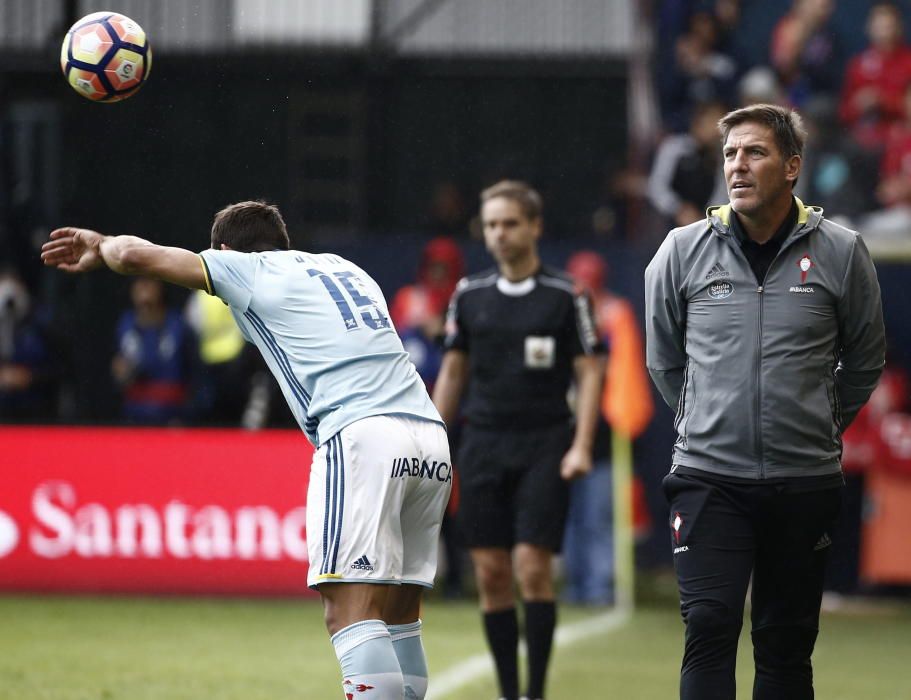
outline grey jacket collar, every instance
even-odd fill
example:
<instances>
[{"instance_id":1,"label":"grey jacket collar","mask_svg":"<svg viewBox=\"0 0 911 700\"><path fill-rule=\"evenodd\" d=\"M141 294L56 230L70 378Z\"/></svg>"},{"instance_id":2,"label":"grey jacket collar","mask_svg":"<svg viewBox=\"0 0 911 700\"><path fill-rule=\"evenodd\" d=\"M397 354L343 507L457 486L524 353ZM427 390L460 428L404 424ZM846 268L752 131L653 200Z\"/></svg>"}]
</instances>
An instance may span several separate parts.
<instances>
[{"instance_id":1,"label":"grey jacket collar","mask_svg":"<svg viewBox=\"0 0 911 700\"><path fill-rule=\"evenodd\" d=\"M805 205L799 198L795 196L798 212L797 221L793 230L782 243L782 249L798 238L819 227L823 214L822 207ZM732 209L730 204L708 207L706 214L708 223L714 232L724 238L737 243L731 228Z\"/></svg>"}]
</instances>

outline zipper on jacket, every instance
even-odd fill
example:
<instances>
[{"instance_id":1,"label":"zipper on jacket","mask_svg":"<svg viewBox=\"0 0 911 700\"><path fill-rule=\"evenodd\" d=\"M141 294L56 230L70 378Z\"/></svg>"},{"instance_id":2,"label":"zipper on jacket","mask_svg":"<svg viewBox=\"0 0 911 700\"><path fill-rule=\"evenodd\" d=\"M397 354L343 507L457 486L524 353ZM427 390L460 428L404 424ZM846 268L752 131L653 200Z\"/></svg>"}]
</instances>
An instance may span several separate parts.
<instances>
[{"instance_id":1,"label":"zipper on jacket","mask_svg":"<svg viewBox=\"0 0 911 700\"><path fill-rule=\"evenodd\" d=\"M757 376L756 407L756 424L757 446L757 454L759 466L759 479L765 478L764 469L764 450L763 446L761 413L762 407L762 366L763 344L763 293L764 287L761 283L756 290L759 296L758 333Z\"/></svg>"},{"instance_id":2,"label":"zipper on jacket","mask_svg":"<svg viewBox=\"0 0 911 700\"><path fill-rule=\"evenodd\" d=\"M794 245L799 238L803 238L803 234L797 237L797 233L802 231L806 226L800 226L789 236L769 264L764 278L760 283L757 289L759 296L759 347L757 367L757 416L756 420L757 428L758 459L759 467L759 479L765 479L764 450L764 443L762 435L762 423L761 419L762 401L762 359L764 343L763 328L764 285L777 261L787 249Z\"/></svg>"},{"instance_id":3,"label":"zipper on jacket","mask_svg":"<svg viewBox=\"0 0 911 700\"><path fill-rule=\"evenodd\" d=\"M764 450L761 416L762 404L762 374L763 334L763 313L764 285L777 261L785 251L806 235L810 230L805 223L796 228L785 240L766 270L765 278L758 284L757 291L759 298L758 328L759 332L756 376L757 380L756 403L756 444L760 479L765 479ZM727 241L747 263L747 267L751 269L748 261L740 246L731 234L724 230L716 228L713 223L712 227L716 234Z\"/></svg>"}]
</instances>

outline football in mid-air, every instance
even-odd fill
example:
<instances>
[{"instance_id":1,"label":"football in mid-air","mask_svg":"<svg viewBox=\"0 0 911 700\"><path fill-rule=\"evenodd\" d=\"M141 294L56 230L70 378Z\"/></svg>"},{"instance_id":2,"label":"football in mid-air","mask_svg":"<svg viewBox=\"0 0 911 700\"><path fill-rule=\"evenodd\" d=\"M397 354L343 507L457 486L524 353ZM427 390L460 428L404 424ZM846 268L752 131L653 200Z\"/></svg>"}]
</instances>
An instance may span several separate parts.
<instances>
[{"instance_id":1,"label":"football in mid-air","mask_svg":"<svg viewBox=\"0 0 911 700\"><path fill-rule=\"evenodd\" d=\"M63 72L69 84L82 96L97 102L116 102L135 94L147 79L151 68L152 51L145 33L139 24L124 15L109 11L89 14L76 22L68 31L63 41L60 60Z\"/></svg>"}]
</instances>

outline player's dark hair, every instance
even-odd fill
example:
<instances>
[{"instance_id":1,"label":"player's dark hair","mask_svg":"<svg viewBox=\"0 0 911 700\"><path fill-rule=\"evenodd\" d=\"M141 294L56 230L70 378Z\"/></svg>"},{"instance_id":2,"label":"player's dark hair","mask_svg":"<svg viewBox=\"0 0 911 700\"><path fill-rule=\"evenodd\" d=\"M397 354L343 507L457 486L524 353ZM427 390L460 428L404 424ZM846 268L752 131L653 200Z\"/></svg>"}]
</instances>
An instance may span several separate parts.
<instances>
[{"instance_id":1,"label":"player's dark hair","mask_svg":"<svg viewBox=\"0 0 911 700\"><path fill-rule=\"evenodd\" d=\"M796 155L802 157L807 135L801 116L795 111L788 107L772 104L759 104L751 105L729 112L718 123L718 127L721 134L722 145L726 142L729 132L735 127L745 123L754 123L770 128L773 132L776 143L781 153L786 159Z\"/></svg>"},{"instance_id":2,"label":"player's dark hair","mask_svg":"<svg viewBox=\"0 0 911 700\"><path fill-rule=\"evenodd\" d=\"M480 200L482 205L488 201L500 197L512 200L518 203L524 214L530 220L541 219L543 212L543 204L540 194L525 182L510 180L503 180L481 191Z\"/></svg>"},{"instance_id":3,"label":"player's dark hair","mask_svg":"<svg viewBox=\"0 0 911 700\"><path fill-rule=\"evenodd\" d=\"M261 201L245 201L229 205L215 214L211 230L211 247L218 250L223 243L233 250L243 252L259 252L279 249L287 251L290 247L290 241L285 223L277 206Z\"/></svg>"}]
</instances>

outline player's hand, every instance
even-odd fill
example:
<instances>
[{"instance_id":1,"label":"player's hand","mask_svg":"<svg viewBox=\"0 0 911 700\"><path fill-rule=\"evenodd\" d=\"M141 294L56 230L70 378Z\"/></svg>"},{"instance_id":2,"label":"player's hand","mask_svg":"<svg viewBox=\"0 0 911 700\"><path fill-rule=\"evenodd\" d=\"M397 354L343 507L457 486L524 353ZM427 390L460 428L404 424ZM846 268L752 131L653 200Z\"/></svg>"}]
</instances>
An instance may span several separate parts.
<instances>
[{"instance_id":1,"label":"player's hand","mask_svg":"<svg viewBox=\"0 0 911 700\"><path fill-rule=\"evenodd\" d=\"M560 472L563 479L568 481L577 479L583 477L592 471L592 458L590 450L579 447L573 446L569 450L564 456L561 462Z\"/></svg>"},{"instance_id":2,"label":"player's hand","mask_svg":"<svg viewBox=\"0 0 911 700\"><path fill-rule=\"evenodd\" d=\"M41 248L41 258L45 265L56 267L67 272L87 272L104 266L104 261L100 253L100 245L104 238L102 234L86 229L67 227L52 231L47 242Z\"/></svg>"}]
</instances>

